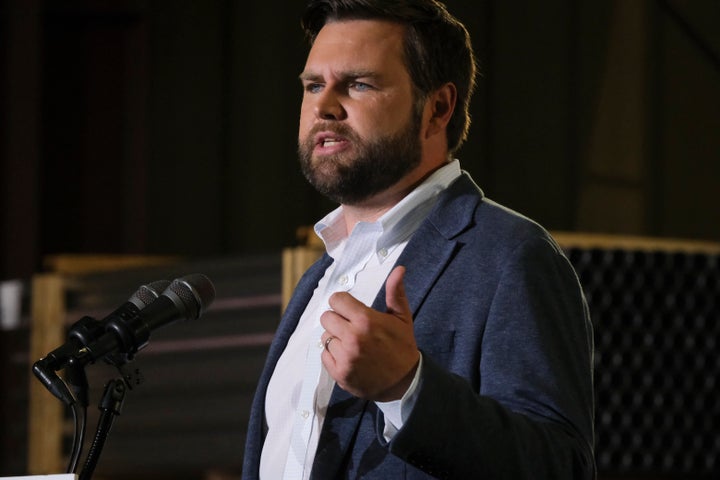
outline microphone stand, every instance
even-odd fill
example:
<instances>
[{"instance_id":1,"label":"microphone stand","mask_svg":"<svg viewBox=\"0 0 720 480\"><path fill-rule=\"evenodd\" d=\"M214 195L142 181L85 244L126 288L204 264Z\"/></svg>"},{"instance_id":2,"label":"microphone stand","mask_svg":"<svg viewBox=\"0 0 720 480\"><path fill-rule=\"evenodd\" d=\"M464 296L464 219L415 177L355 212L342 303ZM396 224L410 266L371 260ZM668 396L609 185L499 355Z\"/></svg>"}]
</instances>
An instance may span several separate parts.
<instances>
[{"instance_id":1,"label":"microphone stand","mask_svg":"<svg viewBox=\"0 0 720 480\"><path fill-rule=\"evenodd\" d=\"M71 359L66 368L65 381L70 388L75 401L70 404L74 421L74 434L72 448L67 473L73 473L76 471L80 456L82 451L86 428L87 414L87 407L89 403L88 385L87 376L83 365Z\"/></svg>"},{"instance_id":2,"label":"microphone stand","mask_svg":"<svg viewBox=\"0 0 720 480\"><path fill-rule=\"evenodd\" d=\"M49 391L71 409L74 421L74 433L67 473L76 473L86 433L87 409L89 402L89 387L85 366L92 360L82 351L91 341L99 336L100 322L90 317L84 317L70 328L68 335L69 339L67 343L33 365L33 373ZM142 383L143 379L139 369L135 368L131 370L127 368L133 358L132 353L117 353L104 356L104 360L118 369L122 376L107 383L99 407L102 413L99 419L95 437L80 476L80 480L89 480L92 476L114 420L121 412L124 402L126 390ZM64 378L59 377L56 372L64 368L65 372Z\"/></svg>"},{"instance_id":3,"label":"microphone stand","mask_svg":"<svg viewBox=\"0 0 720 480\"><path fill-rule=\"evenodd\" d=\"M102 413L99 419L96 434L87 456L85 464L78 480L89 480L92 476L113 423L115 419L121 412L124 403L126 391L126 385L124 379L114 379L107 383L99 407Z\"/></svg>"},{"instance_id":4,"label":"microphone stand","mask_svg":"<svg viewBox=\"0 0 720 480\"><path fill-rule=\"evenodd\" d=\"M84 366L101 358L118 368L123 377L107 383L100 407L102 411L94 443L81 473L81 479L86 480L91 477L115 417L119 415L123 405L126 389L132 389L133 383L137 385L143 381L138 369L129 374L125 367L133 358L134 354L146 345L152 330L181 318L198 318L215 296L214 286L204 275L195 274L179 278L172 282L160 281L140 288L127 303L114 312L102 322L90 317L84 317L70 328L67 342L33 364L32 371L39 381L55 396L73 409L75 420L75 435L68 473L75 473L84 438L88 399L88 386ZM160 296L153 288L159 288L158 284L169 284ZM66 380L58 376L56 372L66 368ZM146 317L137 313L145 307L151 312ZM119 353L110 353L117 349Z\"/></svg>"},{"instance_id":5,"label":"microphone stand","mask_svg":"<svg viewBox=\"0 0 720 480\"><path fill-rule=\"evenodd\" d=\"M67 473L75 473L82 450L86 426L89 387L86 373L84 369L87 362L75 354L82 345L86 345L91 339L96 337L101 330L100 322L91 317L84 317L70 327L68 334L68 342L34 364L32 369L34 374L49 391L71 409L74 421L74 435ZM56 372L65 368L65 379L58 376Z\"/></svg>"},{"instance_id":6,"label":"microphone stand","mask_svg":"<svg viewBox=\"0 0 720 480\"><path fill-rule=\"evenodd\" d=\"M106 383L103 395L98 406L101 412L98 422L94 439L82 470L79 476L79 480L87 480L91 479L115 419L121 414L127 391L132 389L134 385L139 385L145 380L138 368L128 368L133 359L132 355L120 353L104 357L106 362L116 367L122 376Z\"/></svg>"}]
</instances>

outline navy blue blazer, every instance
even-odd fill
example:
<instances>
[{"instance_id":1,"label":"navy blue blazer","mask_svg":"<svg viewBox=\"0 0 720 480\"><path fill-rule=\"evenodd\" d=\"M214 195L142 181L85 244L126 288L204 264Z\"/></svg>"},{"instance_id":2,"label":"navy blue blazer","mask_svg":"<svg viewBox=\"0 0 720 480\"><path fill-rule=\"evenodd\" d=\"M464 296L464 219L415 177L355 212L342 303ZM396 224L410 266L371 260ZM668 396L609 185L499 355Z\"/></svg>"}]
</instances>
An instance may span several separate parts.
<instances>
[{"instance_id":1,"label":"navy blue blazer","mask_svg":"<svg viewBox=\"0 0 720 480\"><path fill-rule=\"evenodd\" d=\"M413 479L448 478L564 480L594 478L593 445L592 329L585 301L574 270L553 239L540 225L487 199L466 173L440 195L436 206L411 239L397 263L406 266L405 290L414 315L414 331L424 362L417 402L405 425L388 444L383 437L383 415L373 402L358 399L336 386L332 394L312 470L313 479ZM280 323L258 385L250 417L244 457L243 479L258 479L259 459L266 431L264 407L266 388L276 364L317 284L332 261L326 254L303 275ZM384 288L378 294L372 307L385 311Z\"/></svg>"}]
</instances>

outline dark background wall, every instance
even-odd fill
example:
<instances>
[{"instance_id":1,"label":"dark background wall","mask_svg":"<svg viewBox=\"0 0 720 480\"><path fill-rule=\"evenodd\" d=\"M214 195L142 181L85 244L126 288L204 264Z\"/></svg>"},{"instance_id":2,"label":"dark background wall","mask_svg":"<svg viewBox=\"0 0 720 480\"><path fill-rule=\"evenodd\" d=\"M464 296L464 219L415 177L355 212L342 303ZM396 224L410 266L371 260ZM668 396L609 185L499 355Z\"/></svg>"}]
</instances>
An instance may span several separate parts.
<instances>
[{"instance_id":1,"label":"dark background wall","mask_svg":"<svg viewBox=\"0 0 720 480\"><path fill-rule=\"evenodd\" d=\"M296 226L310 224L332 207L305 185L295 161L296 125L301 91L297 79L307 51L297 22L305 1L173 0L1 0L0 57L0 278L24 277L39 269L44 255L63 252L172 253L199 256L274 250L294 243ZM649 0L627 1L565 0L512 2L449 0L446 4L471 30L483 73L473 107L471 139L458 155L489 196L529 215L552 229L720 240L720 203L715 199L720 173L720 44L720 4L714 0Z\"/></svg>"},{"instance_id":2,"label":"dark background wall","mask_svg":"<svg viewBox=\"0 0 720 480\"><path fill-rule=\"evenodd\" d=\"M295 227L312 224L332 206L307 187L295 163L295 138L301 91L297 79L307 51L297 22L305 0L265 1L207 0L0 0L0 279L27 278L42 268L42 258L53 253L154 253L219 258L247 253L274 252L295 242ZM550 229L720 241L720 202L716 199L720 172L720 3L716 0L447 0L448 7L470 28L483 73L472 106L472 136L458 156L489 196L540 221ZM19 340L12 332L0 336L3 364ZM15 416L5 395L0 395L0 412ZM708 331L697 332L697 338L715 339L710 321ZM672 330L681 339L687 328ZM612 337L607 345L626 345ZM675 445L674 429L666 438Z\"/></svg>"}]
</instances>

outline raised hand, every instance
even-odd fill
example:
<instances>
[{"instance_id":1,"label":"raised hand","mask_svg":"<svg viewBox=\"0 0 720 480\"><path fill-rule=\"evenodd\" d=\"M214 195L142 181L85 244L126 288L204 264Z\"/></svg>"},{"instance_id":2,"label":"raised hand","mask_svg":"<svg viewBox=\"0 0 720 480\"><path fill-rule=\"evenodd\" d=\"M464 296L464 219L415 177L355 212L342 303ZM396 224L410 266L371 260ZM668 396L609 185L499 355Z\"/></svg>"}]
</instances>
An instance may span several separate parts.
<instances>
[{"instance_id":1,"label":"raised hand","mask_svg":"<svg viewBox=\"0 0 720 480\"><path fill-rule=\"evenodd\" d=\"M414 336L412 316L405 293L403 281L406 268L399 266L392 271L386 280L386 312L380 312L368 307L346 292L334 293L329 300L330 309L322 314L321 323L326 330L321 339L326 347L322 355L322 361L329 374L340 387L358 397L382 402L400 399L411 384L420 356Z\"/></svg>"}]
</instances>

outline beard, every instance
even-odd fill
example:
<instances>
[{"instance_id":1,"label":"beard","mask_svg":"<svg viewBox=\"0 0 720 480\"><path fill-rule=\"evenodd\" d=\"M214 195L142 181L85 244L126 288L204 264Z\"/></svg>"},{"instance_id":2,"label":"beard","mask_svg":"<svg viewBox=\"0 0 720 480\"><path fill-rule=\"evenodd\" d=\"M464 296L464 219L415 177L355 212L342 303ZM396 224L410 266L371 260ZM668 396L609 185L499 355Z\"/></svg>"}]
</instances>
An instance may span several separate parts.
<instances>
[{"instance_id":1,"label":"beard","mask_svg":"<svg viewBox=\"0 0 720 480\"><path fill-rule=\"evenodd\" d=\"M404 129L394 135L382 136L369 140L364 140L345 124L317 124L298 146L298 151L301 168L306 179L318 192L335 202L347 205L357 205L394 185L419 164L421 159L420 133L421 117L413 111L412 117ZM346 138L352 145L352 151L313 158L314 136L318 131L331 131Z\"/></svg>"}]
</instances>

